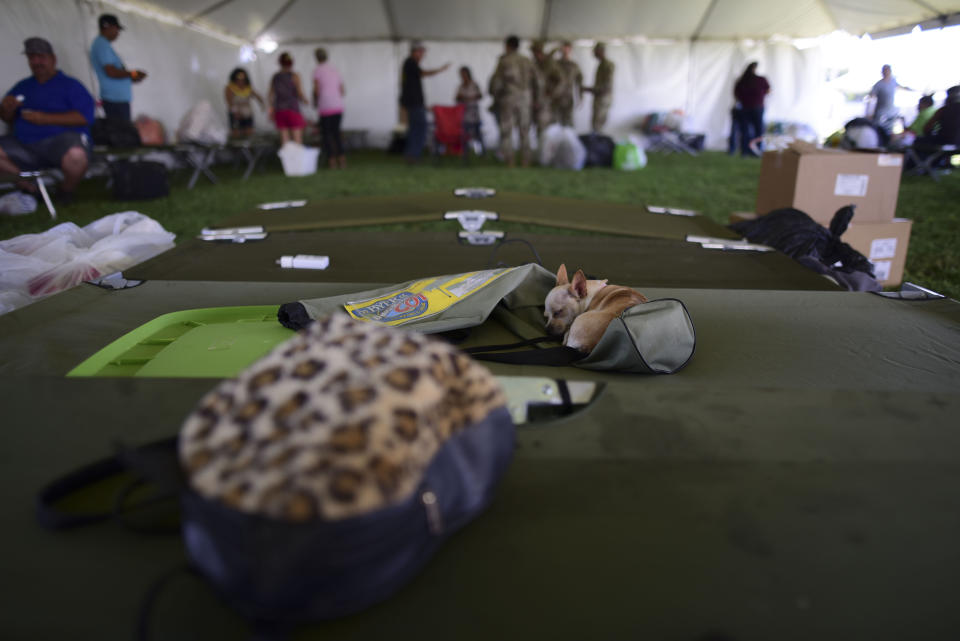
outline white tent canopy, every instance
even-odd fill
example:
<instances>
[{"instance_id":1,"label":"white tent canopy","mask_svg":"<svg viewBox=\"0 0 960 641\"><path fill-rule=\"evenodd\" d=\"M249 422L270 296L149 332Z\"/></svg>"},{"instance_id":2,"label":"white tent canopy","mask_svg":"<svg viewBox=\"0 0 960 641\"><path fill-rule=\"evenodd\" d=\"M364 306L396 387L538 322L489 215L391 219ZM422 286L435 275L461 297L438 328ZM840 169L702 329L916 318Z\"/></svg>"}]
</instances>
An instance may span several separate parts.
<instances>
[{"instance_id":1,"label":"white tent canopy","mask_svg":"<svg viewBox=\"0 0 960 641\"><path fill-rule=\"evenodd\" d=\"M772 37L809 38L840 30L857 34L894 29L927 21L942 25L956 19L960 3L941 0L720 0L483 0L357 0L347 3L337 0L207 0L206 5L190 0L153 0L152 4L176 14L181 18L250 41L267 34L282 44L361 40L396 40L420 38L436 41L498 40L511 32L523 37L572 38L627 38L639 35L684 40L766 39Z\"/></svg>"},{"instance_id":2,"label":"white tent canopy","mask_svg":"<svg viewBox=\"0 0 960 641\"><path fill-rule=\"evenodd\" d=\"M205 99L224 112L222 92L231 68L247 66L256 88L264 95L280 49L291 52L308 94L315 46L323 45L344 77L347 88L344 128L369 130L371 142L384 144L397 120L398 73L411 38L422 38L427 46L426 69L450 62L454 68L424 81L428 103L451 104L458 82L456 66L469 66L482 87L493 70L504 36L513 33L528 41L536 37L577 39L574 56L590 85L596 64L590 53L590 40L607 40L609 57L616 63L614 98L608 128L616 138L634 130L646 114L658 111L683 110L686 130L706 133L708 146L722 148L728 131L732 84L748 61L757 60L774 89L767 102L767 119L806 122L821 130L834 125L825 114L823 61L820 47L798 48L794 39L819 36L840 29L857 34L956 23L960 2L953 0L592 0L351 0L155 0L151 2L73 0L3 0L4 20L0 26L0 54L6 62L0 70L0 88L4 91L29 72L20 54L24 37L44 36L54 44L62 70L82 80L96 94L96 83L87 56L99 12L116 13L126 28L114 45L128 67L147 69L149 78L134 88L133 112L158 118L172 132L187 109ZM248 60L252 44L267 38L279 44L279 50ZM574 114L578 131L588 130L590 97ZM493 121L485 114L484 131L489 143L497 139ZM258 127L269 128L264 113L257 113Z\"/></svg>"}]
</instances>

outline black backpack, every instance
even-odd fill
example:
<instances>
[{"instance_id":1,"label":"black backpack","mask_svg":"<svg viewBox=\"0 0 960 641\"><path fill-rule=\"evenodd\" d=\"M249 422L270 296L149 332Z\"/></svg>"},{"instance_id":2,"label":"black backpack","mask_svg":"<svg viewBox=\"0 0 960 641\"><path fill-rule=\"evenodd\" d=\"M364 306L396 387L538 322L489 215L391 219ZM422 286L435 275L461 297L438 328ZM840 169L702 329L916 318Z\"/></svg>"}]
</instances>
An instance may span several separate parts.
<instances>
[{"instance_id":1,"label":"black backpack","mask_svg":"<svg viewBox=\"0 0 960 641\"><path fill-rule=\"evenodd\" d=\"M118 200L148 200L163 197L169 195L169 185L166 166L162 163L150 161L141 161L119 160L110 163L110 171L113 184L113 197Z\"/></svg>"},{"instance_id":2,"label":"black backpack","mask_svg":"<svg viewBox=\"0 0 960 641\"><path fill-rule=\"evenodd\" d=\"M594 134L587 134L579 137L586 149L587 153L585 167L597 166L600 167L612 167L613 163L613 157L615 144L612 138L606 136Z\"/></svg>"}]
</instances>

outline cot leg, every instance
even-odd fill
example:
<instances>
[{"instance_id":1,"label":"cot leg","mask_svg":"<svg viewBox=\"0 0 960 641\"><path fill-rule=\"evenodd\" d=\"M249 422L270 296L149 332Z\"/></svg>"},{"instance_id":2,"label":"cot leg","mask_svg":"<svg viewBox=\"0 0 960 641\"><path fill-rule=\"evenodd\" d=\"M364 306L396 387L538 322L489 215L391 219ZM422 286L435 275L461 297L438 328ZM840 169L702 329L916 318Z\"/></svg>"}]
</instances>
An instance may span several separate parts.
<instances>
[{"instance_id":1,"label":"cot leg","mask_svg":"<svg viewBox=\"0 0 960 641\"><path fill-rule=\"evenodd\" d=\"M42 175L37 175L36 179L39 190L52 219L57 220L57 215L55 207L47 191Z\"/></svg>"}]
</instances>

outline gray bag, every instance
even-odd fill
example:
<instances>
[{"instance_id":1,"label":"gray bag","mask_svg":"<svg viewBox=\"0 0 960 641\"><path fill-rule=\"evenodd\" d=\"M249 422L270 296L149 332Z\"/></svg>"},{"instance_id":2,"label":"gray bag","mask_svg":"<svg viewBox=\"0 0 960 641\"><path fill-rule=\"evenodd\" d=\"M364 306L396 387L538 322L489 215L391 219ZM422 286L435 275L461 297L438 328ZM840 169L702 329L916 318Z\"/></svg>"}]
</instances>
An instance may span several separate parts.
<instances>
[{"instance_id":1,"label":"gray bag","mask_svg":"<svg viewBox=\"0 0 960 641\"><path fill-rule=\"evenodd\" d=\"M541 365L571 365L593 370L654 374L669 374L680 370L692 358L696 341L693 323L684 305L677 299L658 299L629 308L610 324L594 350L587 356L572 348L561 346L515 351L520 348L558 342L546 334L543 321L543 304L546 296L556 283L556 276L539 265L528 264L517 267L427 278L352 294L300 301L282 305L277 315L281 323L292 329L302 329L314 320L335 313L349 313L356 318L386 322L424 333L435 333L479 326L491 316L524 340L517 343L468 348L464 351L479 360L507 363ZM432 294L439 290L448 298L451 292L470 291L453 302L444 299L438 305ZM425 287L430 289L431 295L424 295Z\"/></svg>"}]
</instances>

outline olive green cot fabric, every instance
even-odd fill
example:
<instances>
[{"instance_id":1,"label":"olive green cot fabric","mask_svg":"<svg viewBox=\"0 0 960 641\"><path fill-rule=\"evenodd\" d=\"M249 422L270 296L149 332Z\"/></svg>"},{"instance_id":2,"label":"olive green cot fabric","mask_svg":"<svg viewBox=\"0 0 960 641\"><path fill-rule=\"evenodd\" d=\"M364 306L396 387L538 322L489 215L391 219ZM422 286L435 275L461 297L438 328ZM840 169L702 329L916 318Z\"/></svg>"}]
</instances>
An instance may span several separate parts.
<instances>
[{"instance_id":1,"label":"olive green cot fabric","mask_svg":"<svg viewBox=\"0 0 960 641\"><path fill-rule=\"evenodd\" d=\"M704 216L680 216L649 213L643 204L628 204L501 192L490 198L478 199L459 198L448 192L353 197L313 201L300 208L269 210L256 209L229 217L220 222L218 227L262 226L269 232L335 228L417 222L441 221L445 212L463 210L481 210L497 212L501 220L513 223L529 223L576 230L612 233L621 235L682 240L689 234L735 239L740 237ZM486 227L495 228L495 223L489 223Z\"/></svg>"},{"instance_id":2,"label":"olive green cot fabric","mask_svg":"<svg viewBox=\"0 0 960 641\"><path fill-rule=\"evenodd\" d=\"M682 299L697 327L697 356L677 376L642 378L646 386L695 384L740 389L766 385L790 389L953 392L960 387L960 303L948 299L925 301L894 300L867 293L684 289ZM192 281L149 281L138 287L113 291L85 284L0 316L0 376L61 376L113 340L160 315L177 310L234 305L279 305L293 300L352 294L370 288L368 283L240 283ZM622 375L574 369L489 364L494 372L555 377L568 371L585 380L617 380ZM517 334L493 319L471 334L464 347L515 342ZM651 287L645 291L649 298L670 298L677 292Z\"/></svg>"},{"instance_id":3,"label":"olive green cot fabric","mask_svg":"<svg viewBox=\"0 0 960 641\"><path fill-rule=\"evenodd\" d=\"M956 542L960 532L960 436L955 421L960 411L960 304L951 300L903 301L861 293L689 289L682 297L697 325L697 355L674 376L642 377L573 369L490 364L493 372L604 382L592 404L567 417L531 424L518 430L516 457L487 513L453 538L418 578L389 601L359 615L298 630L293 639L449 638L670 639L954 638L960 623ZM0 438L4 605L0 610L0 629L12 639L131 639L142 597L154 580L184 560L178 536L142 536L109 522L66 534L44 532L33 521L33 494L45 481L111 451L118 439L134 445L174 434L199 398L217 382L211 379L67 379L63 374L103 345L162 313L199 307L267 304L360 291L370 284L185 282L153 281L129 290L107 291L86 284L0 317L0 400L4 418ZM194 578L178 577L168 583L152 611L151 638L234 639L252 636L243 623ZM471 341L506 342L513 334L492 318ZM670 297L673 291L651 288L649 297Z\"/></svg>"},{"instance_id":4,"label":"olive green cot fabric","mask_svg":"<svg viewBox=\"0 0 960 641\"><path fill-rule=\"evenodd\" d=\"M835 284L778 252L721 251L704 248L695 243L672 239L534 234L507 234L508 243L498 247L465 245L457 242L454 222L449 232L375 232L303 231L271 234L262 241L239 243L215 242L187 239L170 250L123 272L130 279L301 282L399 282L433 274L462 272L504 265L517 265L535 261L538 256L553 272L563 262L571 269L582 268L592 276L609 279L613 283L642 287L839 290ZM325 270L285 269L275 263L281 255L328 255L331 265Z\"/></svg>"}]
</instances>

